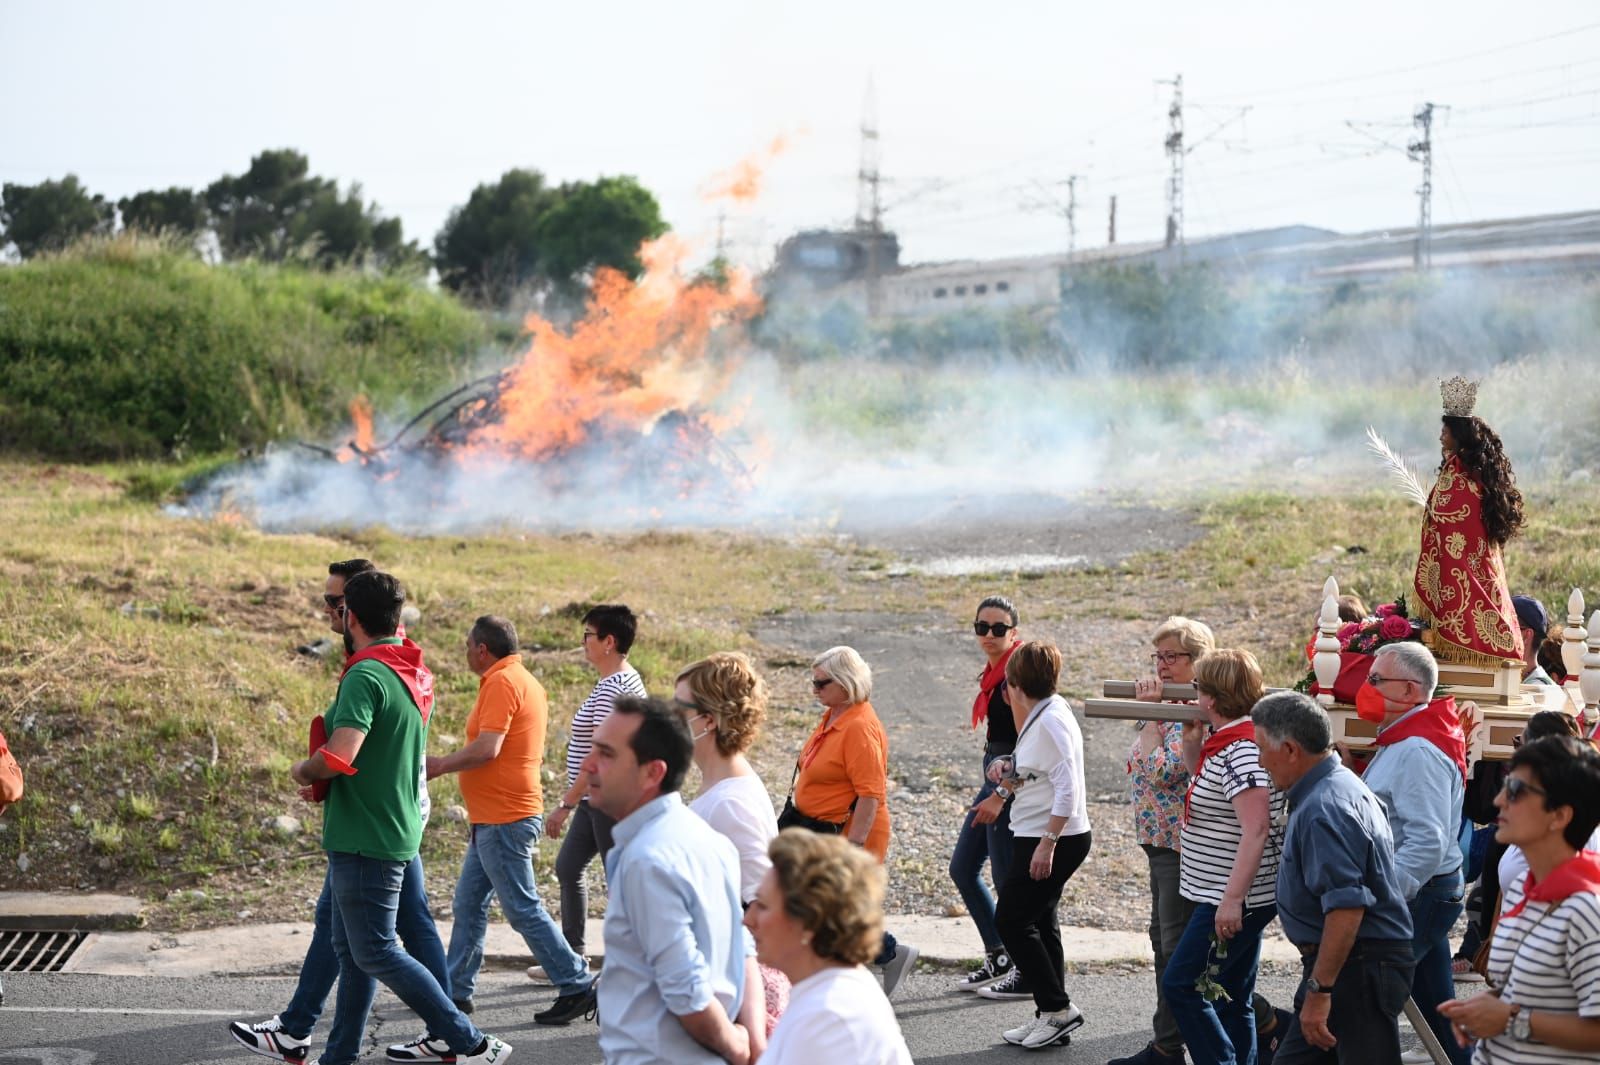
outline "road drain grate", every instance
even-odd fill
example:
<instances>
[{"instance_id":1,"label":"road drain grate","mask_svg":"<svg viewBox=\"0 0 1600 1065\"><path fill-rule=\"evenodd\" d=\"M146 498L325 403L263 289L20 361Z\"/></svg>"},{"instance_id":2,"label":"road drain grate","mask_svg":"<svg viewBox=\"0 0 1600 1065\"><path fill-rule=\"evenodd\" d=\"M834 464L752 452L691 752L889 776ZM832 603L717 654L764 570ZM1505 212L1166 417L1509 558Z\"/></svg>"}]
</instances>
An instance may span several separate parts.
<instances>
[{"instance_id":1,"label":"road drain grate","mask_svg":"<svg viewBox=\"0 0 1600 1065\"><path fill-rule=\"evenodd\" d=\"M73 931L21 930L0 929L0 972L49 972L60 971L86 938L86 933Z\"/></svg>"}]
</instances>

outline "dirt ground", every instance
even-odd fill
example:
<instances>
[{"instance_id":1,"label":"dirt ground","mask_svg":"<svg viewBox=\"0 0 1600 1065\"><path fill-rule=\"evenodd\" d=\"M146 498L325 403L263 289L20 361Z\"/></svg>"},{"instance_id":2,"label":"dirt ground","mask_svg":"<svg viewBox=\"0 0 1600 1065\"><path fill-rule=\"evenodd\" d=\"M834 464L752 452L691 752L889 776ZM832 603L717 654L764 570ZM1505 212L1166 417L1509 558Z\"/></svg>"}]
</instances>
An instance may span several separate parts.
<instances>
[{"instance_id":1,"label":"dirt ground","mask_svg":"<svg viewBox=\"0 0 1600 1065\"><path fill-rule=\"evenodd\" d=\"M838 643L860 650L874 671L873 703L889 734L894 830L890 859L890 909L955 916L965 912L947 874L948 859L964 810L979 786L982 740L968 725L982 659L969 626L971 613L820 612L763 616L750 630L767 652L767 668L782 701L803 706L810 700L786 689L809 680L809 658ZM1109 619L1092 603L1052 604L1045 617L1032 621L1028 586L1018 581L1019 557L1039 566L1108 567L1136 553L1171 551L1194 541L1202 532L1186 512L1145 507L1091 506L1044 498L959 503L900 528L889 519L862 523L849 531L862 545L890 555L889 570L955 560L972 565L963 573L982 573L988 559L996 572L993 590L1017 602L1025 637L1050 639L1069 652L1061 687L1078 696L1097 689L1112 661L1125 663L1117 677L1131 677L1142 665L1149 630L1162 619ZM1085 740L1085 764L1095 848L1068 888L1061 916L1064 923L1141 930L1149 921L1144 858L1133 839L1125 766L1131 723L1083 718L1080 699L1072 700ZM814 719L775 722L760 768L777 798L787 793L791 762L774 752L796 750ZM1093 657L1073 656L1072 648L1095 648Z\"/></svg>"}]
</instances>

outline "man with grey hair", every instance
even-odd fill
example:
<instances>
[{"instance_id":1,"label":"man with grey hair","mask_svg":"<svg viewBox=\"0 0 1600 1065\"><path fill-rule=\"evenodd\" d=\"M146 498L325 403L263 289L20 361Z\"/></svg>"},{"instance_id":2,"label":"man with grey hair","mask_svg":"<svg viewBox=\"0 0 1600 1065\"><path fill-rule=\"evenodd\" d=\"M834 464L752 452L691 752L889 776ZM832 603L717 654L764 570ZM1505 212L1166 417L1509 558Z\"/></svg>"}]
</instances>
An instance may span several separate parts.
<instances>
[{"instance_id":1,"label":"man with grey hair","mask_svg":"<svg viewBox=\"0 0 1600 1065\"><path fill-rule=\"evenodd\" d=\"M1454 997L1450 931L1464 910L1461 851L1458 842L1466 773L1465 741L1453 698L1434 699L1439 669L1431 651L1420 642L1404 641L1380 647L1357 703L1384 710L1376 738L1377 750L1362 779L1384 807L1393 836L1397 876L1412 919L1415 965L1411 995L1455 1065L1468 1065L1472 1054L1451 1038L1450 1022L1436 1011L1439 1004Z\"/></svg>"},{"instance_id":2,"label":"man with grey hair","mask_svg":"<svg viewBox=\"0 0 1600 1065\"><path fill-rule=\"evenodd\" d=\"M1261 699L1252 711L1261 762L1278 789L1286 791L1290 812L1275 887L1283 932L1302 954L1303 979L1294 999L1297 1017L1275 1055L1274 1065L1304 1065L1339 1062L1343 1065L1400 1065L1398 1017L1408 996L1412 963L1412 925L1397 878L1391 836L1382 807L1364 784L1331 753L1331 731L1326 714L1311 698L1297 692L1278 692Z\"/></svg>"}]
</instances>

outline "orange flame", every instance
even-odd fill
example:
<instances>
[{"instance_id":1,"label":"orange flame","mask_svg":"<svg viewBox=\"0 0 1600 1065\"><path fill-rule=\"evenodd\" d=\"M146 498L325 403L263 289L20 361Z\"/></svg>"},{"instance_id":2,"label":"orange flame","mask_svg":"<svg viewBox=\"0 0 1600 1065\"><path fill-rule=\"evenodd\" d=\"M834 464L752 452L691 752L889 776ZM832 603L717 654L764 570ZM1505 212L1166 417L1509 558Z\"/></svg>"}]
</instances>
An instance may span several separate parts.
<instances>
[{"instance_id":1,"label":"orange flame","mask_svg":"<svg viewBox=\"0 0 1600 1065\"><path fill-rule=\"evenodd\" d=\"M709 180L702 194L704 201L729 200L738 203L753 203L760 195L767 170L776 158L789 148L789 139L780 134L767 147L748 156Z\"/></svg>"},{"instance_id":2,"label":"orange flame","mask_svg":"<svg viewBox=\"0 0 1600 1065\"><path fill-rule=\"evenodd\" d=\"M359 395L350 402L349 409L354 429L354 437L341 448L335 457L342 463L371 454L374 448L373 408L370 401L365 395Z\"/></svg>"},{"instance_id":3,"label":"orange flame","mask_svg":"<svg viewBox=\"0 0 1600 1065\"><path fill-rule=\"evenodd\" d=\"M540 316L530 314L525 323L532 342L499 396L499 420L483 429L476 441L538 459L565 451L585 441L594 429L649 431L662 415L677 410L701 417L726 386L736 366L731 359L711 358L710 343L717 328L751 318L762 307L747 275L734 270L724 286L684 279L679 269L687 248L671 236L647 243L639 250L646 270L636 283L617 270L602 268L596 272L585 317L566 334Z\"/></svg>"}]
</instances>

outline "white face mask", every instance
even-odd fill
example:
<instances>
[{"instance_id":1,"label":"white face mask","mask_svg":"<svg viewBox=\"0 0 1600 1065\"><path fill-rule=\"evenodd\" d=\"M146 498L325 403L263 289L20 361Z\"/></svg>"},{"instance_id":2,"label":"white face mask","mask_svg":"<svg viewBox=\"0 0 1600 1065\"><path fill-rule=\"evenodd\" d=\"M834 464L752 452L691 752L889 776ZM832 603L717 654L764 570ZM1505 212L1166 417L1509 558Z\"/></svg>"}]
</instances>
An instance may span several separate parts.
<instances>
[{"instance_id":1,"label":"white face mask","mask_svg":"<svg viewBox=\"0 0 1600 1065\"><path fill-rule=\"evenodd\" d=\"M696 742L703 737L710 735L716 731L713 718L713 725L700 733L692 733L692 742ZM708 717L711 715L698 715Z\"/></svg>"}]
</instances>

